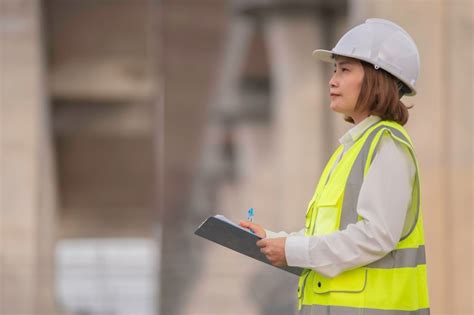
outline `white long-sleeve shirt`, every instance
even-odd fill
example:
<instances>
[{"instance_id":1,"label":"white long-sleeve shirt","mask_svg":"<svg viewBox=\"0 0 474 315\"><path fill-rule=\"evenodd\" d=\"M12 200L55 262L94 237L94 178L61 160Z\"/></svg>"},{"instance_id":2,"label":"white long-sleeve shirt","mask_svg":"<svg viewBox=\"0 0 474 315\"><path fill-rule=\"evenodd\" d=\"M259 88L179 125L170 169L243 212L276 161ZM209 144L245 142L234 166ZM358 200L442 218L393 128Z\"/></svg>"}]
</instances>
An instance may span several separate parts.
<instances>
[{"instance_id":1,"label":"white long-sleeve shirt","mask_svg":"<svg viewBox=\"0 0 474 315\"><path fill-rule=\"evenodd\" d=\"M357 212L363 219L354 224L349 224L346 229L322 236L304 236L304 229L293 233L266 231L267 238L286 237L285 248L285 254L288 265L312 269L328 277L333 277L347 270L366 265L381 258L394 249L401 237L406 214L411 202L413 182L416 170L414 163L407 149L386 134L381 140L376 150L376 154L370 168L363 181L357 205ZM381 119L376 116L370 116L351 129L339 140L344 147L338 161L362 134L369 127Z\"/></svg>"}]
</instances>

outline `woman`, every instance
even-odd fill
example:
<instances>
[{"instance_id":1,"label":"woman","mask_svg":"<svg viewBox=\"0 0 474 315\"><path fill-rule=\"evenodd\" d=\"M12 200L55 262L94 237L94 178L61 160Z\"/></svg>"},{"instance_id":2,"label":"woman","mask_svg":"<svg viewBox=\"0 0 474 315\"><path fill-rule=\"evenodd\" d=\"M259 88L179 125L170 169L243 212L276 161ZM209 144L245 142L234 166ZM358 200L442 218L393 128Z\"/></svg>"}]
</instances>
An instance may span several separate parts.
<instances>
[{"instance_id":1,"label":"woman","mask_svg":"<svg viewBox=\"0 0 474 315\"><path fill-rule=\"evenodd\" d=\"M307 210L305 228L298 232L288 234L284 232L274 233L256 224L244 221L241 225L250 229L263 238L257 244L270 262L277 266L295 266L305 268L299 280L298 297L300 314L335 315L365 314L376 315L429 314L429 306L422 220L418 166L411 141L403 126L408 120L408 109L399 99L404 95L416 95L415 85L419 71L419 54L414 41L399 25L383 19L370 19L345 34L332 51L317 50L312 54L320 60L335 63L334 73L329 83L332 110L345 116L345 120L355 124L340 140L341 144L327 163Z\"/></svg>"}]
</instances>

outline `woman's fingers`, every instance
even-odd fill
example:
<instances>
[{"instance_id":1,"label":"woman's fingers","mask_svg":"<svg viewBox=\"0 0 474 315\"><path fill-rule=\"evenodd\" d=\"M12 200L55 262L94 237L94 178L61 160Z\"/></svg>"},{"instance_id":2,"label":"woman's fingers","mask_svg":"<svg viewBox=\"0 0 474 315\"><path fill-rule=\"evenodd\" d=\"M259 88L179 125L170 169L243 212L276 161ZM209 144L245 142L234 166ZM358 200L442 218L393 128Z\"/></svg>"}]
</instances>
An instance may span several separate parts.
<instances>
[{"instance_id":1,"label":"woman's fingers","mask_svg":"<svg viewBox=\"0 0 474 315\"><path fill-rule=\"evenodd\" d=\"M246 228L249 228L252 223L248 221L240 221L239 225Z\"/></svg>"},{"instance_id":2,"label":"woman's fingers","mask_svg":"<svg viewBox=\"0 0 474 315\"><path fill-rule=\"evenodd\" d=\"M261 248L260 252L261 251L264 254L268 261L269 261L273 264L277 261L271 250L267 248Z\"/></svg>"},{"instance_id":3,"label":"woman's fingers","mask_svg":"<svg viewBox=\"0 0 474 315\"><path fill-rule=\"evenodd\" d=\"M267 240L263 239L264 240L260 240L256 243L257 245L260 249L261 253L264 253L262 254L266 255L267 259L269 259L269 255L271 251L271 248L267 246L268 244Z\"/></svg>"},{"instance_id":4,"label":"woman's fingers","mask_svg":"<svg viewBox=\"0 0 474 315\"><path fill-rule=\"evenodd\" d=\"M252 223L253 222L247 221L240 221L239 224L241 226L249 229L254 233L262 238L264 238L266 235L265 230L260 225Z\"/></svg>"},{"instance_id":5,"label":"woman's fingers","mask_svg":"<svg viewBox=\"0 0 474 315\"><path fill-rule=\"evenodd\" d=\"M276 258L274 254L274 252L271 246L268 246L267 242L264 241L266 240L261 240L257 242L257 244L260 248L261 253L264 254L268 261L272 264L276 266L283 266Z\"/></svg>"},{"instance_id":6,"label":"woman's fingers","mask_svg":"<svg viewBox=\"0 0 474 315\"><path fill-rule=\"evenodd\" d=\"M267 258L267 259L271 256L270 249L266 248L262 248L260 249L261 253L263 253Z\"/></svg>"},{"instance_id":7,"label":"woman's fingers","mask_svg":"<svg viewBox=\"0 0 474 315\"><path fill-rule=\"evenodd\" d=\"M258 241L256 245L260 248L260 252L265 255L268 261L273 265L281 267L287 265L285 255L285 248L284 243L285 245L286 238L277 238L273 239L263 239Z\"/></svg>"},{"instance_id":8,"label":"woman's fingers","mask_svg":"<svg viewBox=\"0 0 474 315\"><path fill-rule=\"evenodd\" d=\"M255 233L256 227L255 229L255 224L252 223L248 221L241 221L239 225L245 228L249 229L253 232Z\"/></svg>"}]
</instances>

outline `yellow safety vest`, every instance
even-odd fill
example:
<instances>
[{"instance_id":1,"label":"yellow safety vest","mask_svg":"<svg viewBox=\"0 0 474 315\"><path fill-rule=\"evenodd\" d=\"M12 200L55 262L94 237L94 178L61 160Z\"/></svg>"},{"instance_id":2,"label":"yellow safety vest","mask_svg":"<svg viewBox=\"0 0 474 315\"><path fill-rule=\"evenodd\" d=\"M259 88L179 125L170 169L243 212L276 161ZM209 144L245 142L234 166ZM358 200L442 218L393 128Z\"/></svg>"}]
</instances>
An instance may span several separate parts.
<instances>
[{"instance_id":1,"label":"yellow safety vest","mask_svg":"<svg viewBox=\"0 0 474 315\"><path fill-rule=\"evenodd\" d=\"M329 176L330 171L343 149L341 145L333 154L323 172L314 194L309 204L306 216L305 235L310 236L326 235L345 228L361 219L357 213L357 200L364 177L368 170L373 159L376 147L383 135L387 134L407 148L416 164L416 172L413 188L411 206L408 212L406 222L415 222L404 229L404 234L394 250L379 260L368 265L347 271L333 278L328 278L311 269L305 269L300 277L298 291L299 309L312 309L311 314L322 315L362 315L425 315L429 314L429 304L422 214L420 207L420 187L418 166L410 138L402 126L394 122L380 121L367 129L344 155Z\"/></svg>"}]
</instances>

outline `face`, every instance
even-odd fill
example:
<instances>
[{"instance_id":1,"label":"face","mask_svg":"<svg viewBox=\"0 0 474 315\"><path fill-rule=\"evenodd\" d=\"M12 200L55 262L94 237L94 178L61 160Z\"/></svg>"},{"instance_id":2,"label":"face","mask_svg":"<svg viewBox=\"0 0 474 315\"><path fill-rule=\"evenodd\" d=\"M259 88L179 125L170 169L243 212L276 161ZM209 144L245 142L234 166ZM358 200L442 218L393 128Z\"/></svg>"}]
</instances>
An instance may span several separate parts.
<instances>
[{"instance_id":1,"label":"face","mask_svg":"<svg viewBox=\"0 0 474 315\"><path fill-rule=\"evenodd\" d=\"M336 57L335 62L335 67L333 75L329 82L331 103L330 104L330 108L334 111L352 117L357 122L357 118L363 114L361 113L356 113L355 108L361 88L364 75L364 71L361 62L355 59L344 57Z\"/></svg>"}]
</instances>

